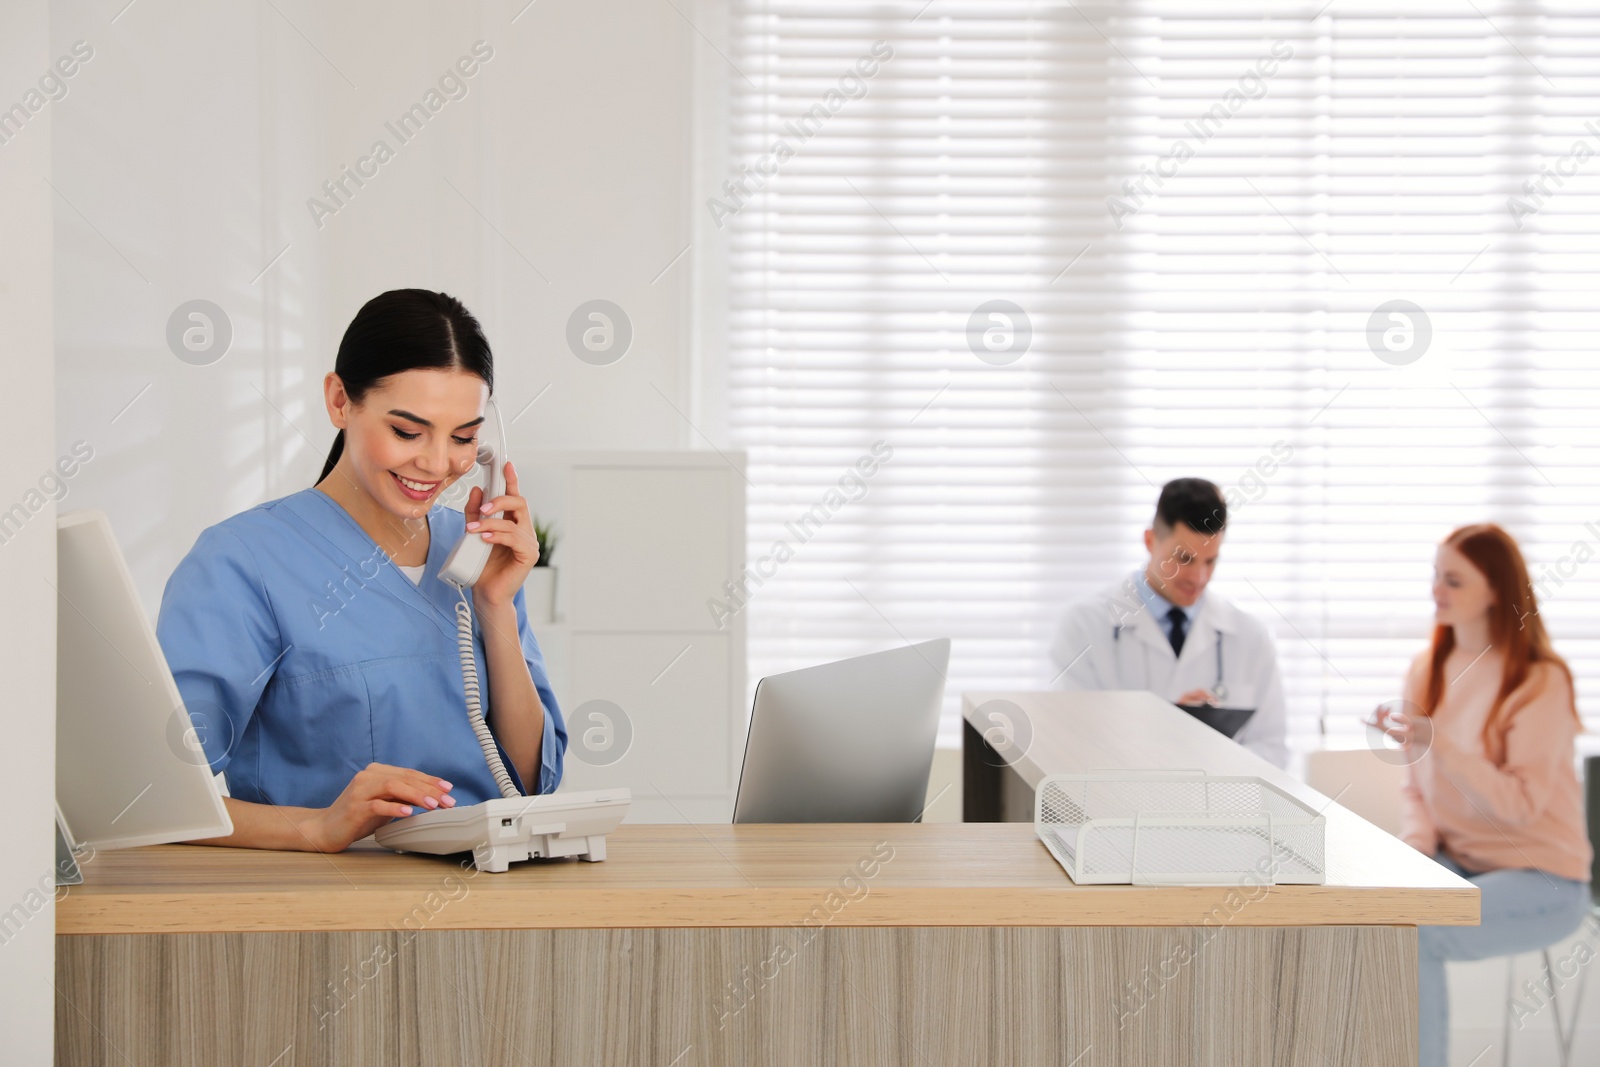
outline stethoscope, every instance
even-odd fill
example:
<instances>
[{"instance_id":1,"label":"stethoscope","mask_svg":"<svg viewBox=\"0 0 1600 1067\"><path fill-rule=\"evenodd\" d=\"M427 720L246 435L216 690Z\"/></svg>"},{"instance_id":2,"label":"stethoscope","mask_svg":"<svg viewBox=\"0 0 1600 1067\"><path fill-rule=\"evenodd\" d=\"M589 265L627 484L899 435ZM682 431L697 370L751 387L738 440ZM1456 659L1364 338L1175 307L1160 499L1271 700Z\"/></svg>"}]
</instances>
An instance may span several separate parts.
<instances>
[{"instance_id":1,"label":"stethoscope","mask_svg":"<svg viewBox=\"0 0 1600 1067\"><path fill-rule=\"evenodd\" d=\"M1210 691L1215 697L1219 704L1226 701L1228 689L1224 681L1224 666L1223 635L1221 630L1213 627L1215 636L1216 680ZM1113 624L1113 636L1114 642L1120 649L1120 634L1124 628L1123 624Z\"/></svg>"}]
</instances>

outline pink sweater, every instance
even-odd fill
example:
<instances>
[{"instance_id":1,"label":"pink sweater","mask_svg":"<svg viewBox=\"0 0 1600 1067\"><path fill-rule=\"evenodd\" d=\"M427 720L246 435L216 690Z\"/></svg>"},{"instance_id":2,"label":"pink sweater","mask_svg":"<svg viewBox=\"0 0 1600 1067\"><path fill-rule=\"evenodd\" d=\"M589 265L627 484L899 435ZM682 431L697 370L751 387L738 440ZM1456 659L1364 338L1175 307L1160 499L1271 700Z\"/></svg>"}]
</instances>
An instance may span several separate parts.
<instances>
[{"instance_id":1,"label":"pink sweater","mask_svg":"<svg viewBox=\"0 0 1600 1067\"><path fill-rule=\"evenodd\" d=\"M1571 712L1572 692L1564 673L1549 665L1535 664L1527 681L1507 699L1513 710L1502 762L1493 762L1485 753L1481 731L1502 678L1497 667L1485 663L1470 667L1446 692L1432 719L1432 744L1424 757L1408 767L1402 794L1402 836L1410 845L1431 856L1441 847L1464 867L1475 872L1511 868L1536 869L1579 881L1589 881L1592 852L1585 828L1584 802L1575 766L1575 737L1578 729ZM1429 655L1425 652L1414 661L1406 680L1405 698L1420 705Z\"/></svg>"}]
</instances>

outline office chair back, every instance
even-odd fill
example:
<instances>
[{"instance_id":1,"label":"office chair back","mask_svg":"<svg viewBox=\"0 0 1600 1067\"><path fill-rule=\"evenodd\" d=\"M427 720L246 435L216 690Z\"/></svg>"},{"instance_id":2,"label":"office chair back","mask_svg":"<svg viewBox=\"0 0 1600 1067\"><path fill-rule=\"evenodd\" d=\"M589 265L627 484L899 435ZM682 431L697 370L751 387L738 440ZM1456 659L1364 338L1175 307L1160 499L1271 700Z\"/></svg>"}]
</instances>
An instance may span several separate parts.
<instances>
[{"instance_id":1,"label":"office chair back","mask_svg":"<svg viewBox=\"0 0 1600 1067\"><path fill-rule=\"evenodd\" d=\"M1594 854L1591 867L1591 894L1596 906L1600 908L1600 756L1588 756L1584 762L1584 787L1586 802L1587 831Z\"/></svg>"}]
</instances>

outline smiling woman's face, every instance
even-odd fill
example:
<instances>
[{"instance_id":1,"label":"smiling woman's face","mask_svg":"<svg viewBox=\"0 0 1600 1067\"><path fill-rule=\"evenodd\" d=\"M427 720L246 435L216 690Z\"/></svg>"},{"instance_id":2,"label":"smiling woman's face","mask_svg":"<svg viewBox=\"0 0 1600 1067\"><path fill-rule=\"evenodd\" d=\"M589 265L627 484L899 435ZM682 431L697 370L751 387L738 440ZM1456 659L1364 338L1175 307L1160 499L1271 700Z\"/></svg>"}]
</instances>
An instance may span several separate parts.
<instances>
[{"instance_id":1,"label":"smiling woman's face","mask_svg":"<svg viewBox=\"0 0 1600 1067\"><path fill-rule=\"evenodd\" d=\"M359 405L351 402L336 374L327 376L328 414L336 427L345 431L344 451L335 470L343 469L382 509L404 519L424 516L440 494L455 481L472 470L489 391L486 383L474 374L459 369L414 369L390 376L368 391Z\"/></svg>"}]
</instances>

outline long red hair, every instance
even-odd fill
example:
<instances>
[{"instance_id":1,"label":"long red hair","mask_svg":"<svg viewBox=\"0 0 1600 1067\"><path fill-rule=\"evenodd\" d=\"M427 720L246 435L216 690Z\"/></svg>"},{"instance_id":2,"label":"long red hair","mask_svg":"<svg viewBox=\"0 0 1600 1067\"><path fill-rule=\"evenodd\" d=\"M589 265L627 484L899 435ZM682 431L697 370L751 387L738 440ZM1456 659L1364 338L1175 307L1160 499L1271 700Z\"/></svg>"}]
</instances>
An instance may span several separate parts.
<instances>
[{"instance_id":1,"label":"long red hair","mask_svg":"<svg viewBox=\"0 0 1600 1067\"><path fill-rule=\"evenodd\" d=\"M1486 578L1494 599L1489 611L1490 646L1502 651L1505 665L1500 688L1483 729L1484 750L1496 761L1503 758L1505 737L1517 708L1509 705L1508 697L1527 681L1535 664L1546 663L1565 674L1571 690L1573 677L1567 663L1554 651L1540 615L1525 561L1515 540L1497 524L1472 524L1455 529L1441 542L1461 553ZM1431 717L1445 694L1444 664L1455 645L1453 627L1437 624L1432 637L1427 678L1422 701L1421 713ZM1570 707L1575 721L1583 728L1574 702Z\"/></svg>"}]
</instances>

